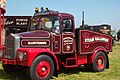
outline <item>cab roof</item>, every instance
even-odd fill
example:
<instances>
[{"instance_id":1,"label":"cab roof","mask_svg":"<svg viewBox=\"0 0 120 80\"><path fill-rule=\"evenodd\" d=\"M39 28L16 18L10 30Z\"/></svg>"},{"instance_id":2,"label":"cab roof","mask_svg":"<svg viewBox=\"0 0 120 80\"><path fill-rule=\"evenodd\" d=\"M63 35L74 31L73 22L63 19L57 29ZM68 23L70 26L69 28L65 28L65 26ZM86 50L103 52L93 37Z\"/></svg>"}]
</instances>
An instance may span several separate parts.
<instances>
[{"instance_id":1,"label":"cab roof","mask_svg":"<svg viewBox=\"0 0 120 80\"><path fill-rule=\"evenodd\" d=\"M49 10L45 11L43 11L35 13L34 16L45 16L50 15L62 17L71 17L69 18L74 17L72 14L65 13L61 13L57 11Z\"/></svg>"},{"instance_id":2,"label":"cab roof","mask_svg":"<svg viewBox=\"0 0 120 80\"><path fill-rule=\"evenodd\" d=\"M65 13L59 13L59 16L64 17L75 17L71 14Z\"/></svg>"}]
</instances>

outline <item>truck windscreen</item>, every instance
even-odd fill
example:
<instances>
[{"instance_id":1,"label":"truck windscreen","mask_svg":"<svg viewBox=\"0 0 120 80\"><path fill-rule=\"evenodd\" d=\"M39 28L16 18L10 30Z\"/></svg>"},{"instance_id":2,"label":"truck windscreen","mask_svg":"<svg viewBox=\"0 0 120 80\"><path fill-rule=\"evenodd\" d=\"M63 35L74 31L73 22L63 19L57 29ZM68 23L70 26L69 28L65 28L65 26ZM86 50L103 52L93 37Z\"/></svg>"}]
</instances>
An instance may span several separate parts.
<instances>
[{"instance_id":1,"label":"truck windscreen","mask_svg":"<svg viewBox=\"0 0 120 80\"><path fill-rule=\"evenodd\" d=\"M43 30L54 31L54 29L59 27L60 25L59 18L55 16L36 16L32 18L31 21L31 30L41 30L42 29Z\"/></svg>"}]
</instances>

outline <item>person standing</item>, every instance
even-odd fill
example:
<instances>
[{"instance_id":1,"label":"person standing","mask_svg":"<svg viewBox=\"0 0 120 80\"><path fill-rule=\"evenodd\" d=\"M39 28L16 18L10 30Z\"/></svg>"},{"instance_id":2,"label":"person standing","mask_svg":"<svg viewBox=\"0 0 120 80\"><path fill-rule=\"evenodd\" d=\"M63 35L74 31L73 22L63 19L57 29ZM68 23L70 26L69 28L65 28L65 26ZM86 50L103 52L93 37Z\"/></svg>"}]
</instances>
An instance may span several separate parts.
<instances>
[{"instance_id":1,"label":"person standing","mask_svg":"<svg viewBox=\"0 0 120 80\"><path fill-rule=\"evenodd\" d=\"M117 32L117 36L119 43L120 41L120 28L119 31Z\"/></svg>"}]
</instances>

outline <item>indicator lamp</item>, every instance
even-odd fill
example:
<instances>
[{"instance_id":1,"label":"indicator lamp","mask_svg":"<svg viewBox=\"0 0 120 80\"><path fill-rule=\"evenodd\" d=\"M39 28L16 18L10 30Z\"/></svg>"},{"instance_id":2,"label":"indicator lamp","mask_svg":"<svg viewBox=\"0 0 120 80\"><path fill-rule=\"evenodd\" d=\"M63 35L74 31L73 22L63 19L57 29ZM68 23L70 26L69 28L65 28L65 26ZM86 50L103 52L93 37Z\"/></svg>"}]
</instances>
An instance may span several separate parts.
<instances>
[{"instance_id":1,"label":"indicator lamp","mask_svg":"<svg viewBox=\"0 0 120 80\"><path fill-rule=\"evenodd\" d=\"M39 8L37 6L35 9L36 14L37 13L39 12Z\"/></svg>"}]
</instances>

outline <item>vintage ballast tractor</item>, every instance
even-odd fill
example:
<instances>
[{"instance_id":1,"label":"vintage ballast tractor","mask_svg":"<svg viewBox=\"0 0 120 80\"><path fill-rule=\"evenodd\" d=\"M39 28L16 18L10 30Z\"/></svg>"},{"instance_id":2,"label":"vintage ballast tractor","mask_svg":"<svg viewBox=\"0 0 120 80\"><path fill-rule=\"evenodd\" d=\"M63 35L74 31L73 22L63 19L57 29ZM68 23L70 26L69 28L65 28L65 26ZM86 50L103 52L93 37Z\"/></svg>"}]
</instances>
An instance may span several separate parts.
<instances>
[{"instance_id":1,"label":"vintage ballast tractor","mask_svg":"<svg viewBox=\"0 0 120 80\"><path fill-rule=\"evenodd\" d=\"M30 23L29 28L27 32L17 33L15 34L11 33L10 35L6 36L5 45L0 50L0 54L2 59L2 63L3 67L6 72L11 72L15 71L20 67L19 69L24 70L22 69L27 70L29 75L32 80L49 80L53 75L57 75L57 73L60 69L60 65L67 69L69 68L73 68L78 67L81 65L86 67L91 71L100 72L104 70L105 68L109 68L109 60L108 55L109 53L112 49L112 40L110 36L105 34L99 33L93 31L81 29L79 28L75 29L74 18L74 16L70 14L66 13L61 13L57 11L53 11L48 9L49 8L43 9L42 7L40 12L37 7L35 11L35 12L30 21Z\"/></svg>"}]
</instances>

